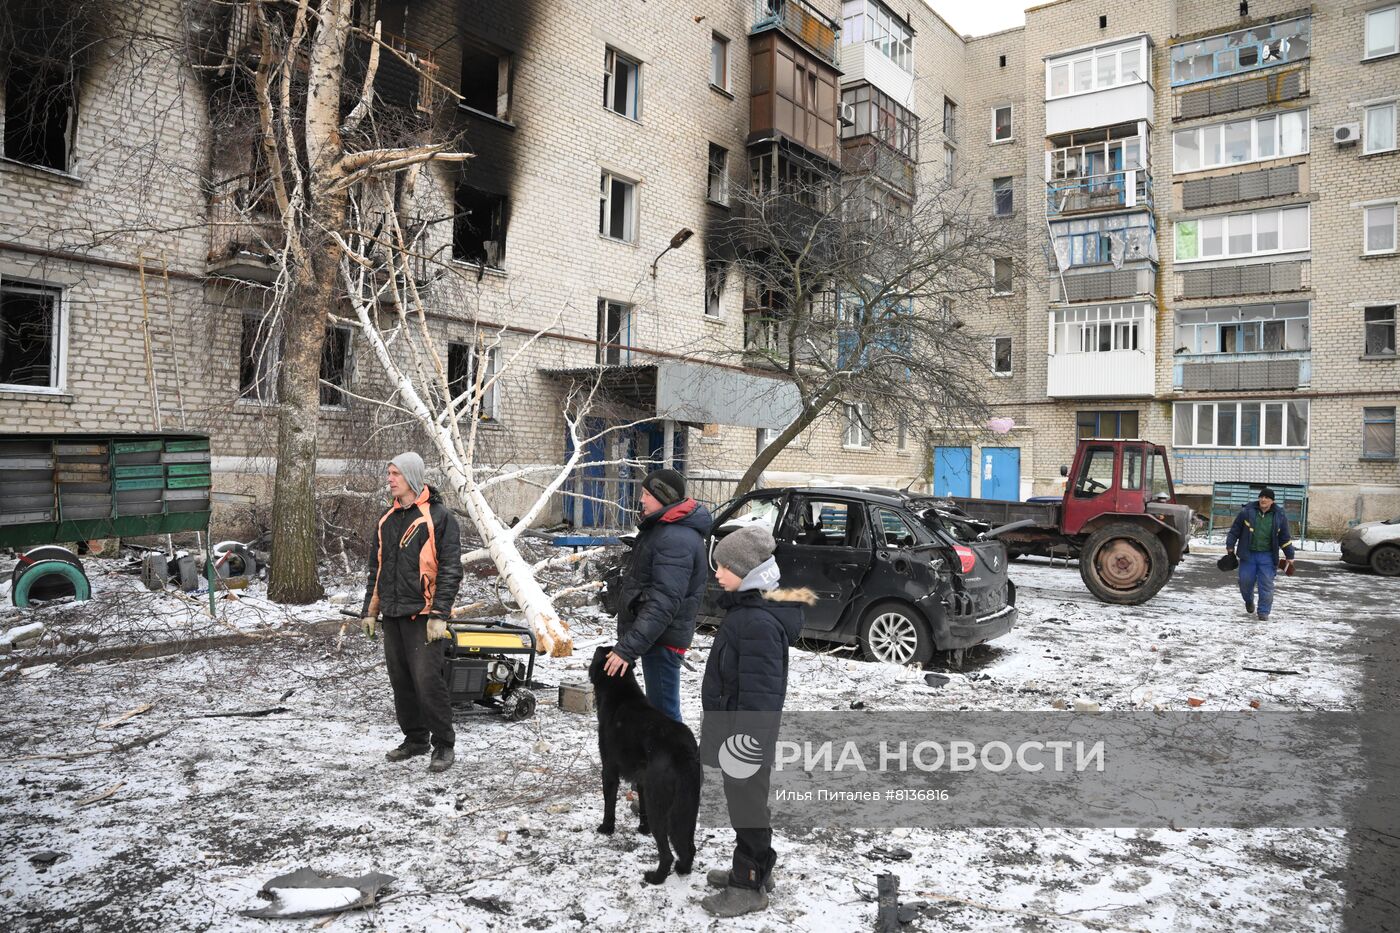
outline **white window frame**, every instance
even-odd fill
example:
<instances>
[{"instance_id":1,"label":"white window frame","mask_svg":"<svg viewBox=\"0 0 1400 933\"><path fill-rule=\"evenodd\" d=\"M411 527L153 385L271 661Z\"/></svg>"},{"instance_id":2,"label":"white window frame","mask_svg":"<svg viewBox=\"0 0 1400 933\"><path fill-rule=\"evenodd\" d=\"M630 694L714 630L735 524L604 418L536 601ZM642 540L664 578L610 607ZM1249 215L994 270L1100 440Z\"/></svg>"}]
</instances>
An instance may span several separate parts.
<instances>
[{"instance_id":1,"label":"white window frame","mask_svg":"<svg viewBox=\"0 0 1400 933\"><path fill-rule=\"evenodd\" d=\"M1145 82L1146 75L1150 73L1149 52L1146 36L1109 43L1047 60L1044 83L1046 101L1062 99ZM1091 87L1086 90L1074 90L1074 65L1085 61L1090 65ZM1099 69L1097 63L1099 56L1112 55L1114 60L1114 83L1099 85ZM1062 66L1068 69L1067 93L1057 95L1052 92L1054 68ZM1138 68L1131 80L1124 80L1123 52L1137 51L1139 59Z\"/></svg>"},{"instance_id":2,"label":"white window frame","mask_svg":"<svg viewBox=\"0 0 1400 933\"><path fill-rule=\"evenodd\" d=\"M1390 5L1366 11L1363 24L1363 61L1385 57L1400 52L1400 5ZM1388 12L1393 15L1395 24L1390 39L1390 47L1381 51L1371 52L1372 17Z\"/></svg>"},{"instance_id":3,"label":"white window frame","mask_svg":"<svg viewBox=\"0 0 1400 933\"><path fill-rule=\"evenodd\" d=\"M954 182L956 175L956 147L949 144L945 143L944 148L944 179L946 184L951 186Z\"/></svg>"},{"instance_id":4,"label":"white window frame","mask_svg":"<svg viewBox=\"0 0 1400 933\"><path fill-rule=\"evenodd\" d=\"M1400 216L1397 211L1397 201L1362 204L1362 223L1363 255L1381 255L1392 254L1397 251L1397 241L1400 237L1396 227L1400 225ZM1370 218L1373 211L1384 213L1388 212L1390 219L1390 244L1381 248L1371 248L1369 233L1371 228Z\"/></svg>"},{"instance_id":5,"label":"white window frame","mask_svg":"<svg viewBox=\"0 0 1400 933\"><path fill-rule=\"evenodd\" d=\"M1013 104L997 105L992 108L991 125L991 142L996 143L1001 143L1015 141L1014 108ZM1008 110L1007 135L1003 137L997 136L997 116L1000 110Z\"/></svg>"},{"instance_id":6,"label":"white window frame","mask_svg":"<svg viewBox=\"0 0 1400 933\"><path fill-rule=\"evenodd\" d=\"M992 295L997 296L1014 295L1015 287L1015 273L1013 260L1009 257L993 257ZM997 285L997 273L998 263L1004 263L1010 266L1010 287L1005 290L998 290Z\"/></svg>"},{"instance_id":7,"label":"white window frame","mask_svg":"<svg viewBox=\"0 0 1400 933\"><path fill-rule=\"evenodd\" d=\"M1053 310L1050 320L1051 331L1049 345L1051 355L1088 354L1111 352L1144 352L1150 343L1149 310L1152 306L1146 302L1126 302L1074 307ZM1099 350L1098 336L1100 328L1109 328L1110 346L1108 350Z\"/></svg>"},{"instance_id":8,"label":"white window frame","mask_svg":"<svg viewBox=\"0 0 1400 933\"><path fill-rule=\"evenodd\" d=\"M603 169L601 174L600 191L601 209L599 235L614 242L637 243L638 211L638 181ZM612 212L612 191L614 182L619 182L627 186L630 193L630 199L624 219L624 234L621 238L610 234L610 220Z\"/></svg>"},{"instance_id":9,"label":"white window frame","mask_svg":"<svg viewBox=\"0 0 1400 933\"><path fill-rule=\"evenodd\" d=\"M731 46L730 41L727 37L716 31L712 31L710 83L712 87L728 93L731 87L730 50ZM716 81L715 68L717 61L722 69L721 81Z\"/></svg>"},{"instance_id":10,"label":"white window frame","mask_svg":"<svg viewBox=\"0 0 1400 933\"><path fill-rule=\"evenodd\" d=\"M1223 400L1177 402L1173 404L1173 446L1177 448L1253 450L1307 450L1310 445L1311 417L1310 402L1306 400L1249 399L1241 401ZM1241 408L1245 404L1260 404L1259 445L1243 446L1238 443L1243 426ZM1218 444L1218 413L1221 406L1233 406L1235 410L1235 444ZM1301 445L1288 445L1288 410L1290 405L1302 405L1305 416L1305 429ZM1266 444L1268 413L1270 407L1279 410L1282 444ZM1182 412L1189 409L1191 413L1191 443L1183 444L1176 440ZM1210 443L1199 443L1198 422L1202 408L1210 408Z\"/></svg>"},{"instance_id":11,"label":"white window frame","mask_svg":"<svg viewBox=\"0 0 1400 933\"><path fill-rule=\"evenodd\" d=\"M992 340L992 357L991 368L994 376L1001 378L1010 378L1015 375L1014 360L1014 338L1010 336L994 336ZM999 355L998 348L1004 340L1007 345L1007 359L1009 368L1004 371L997 368Z\"/></svg>"},{"instance_id":12,"label":"white window frame","mask_svg":"<svg viewBox=\"0 0 1400 933\"><path fill-rule=\"evenodd\" d=\"M706 197L709 202L724 206L729 206L729 150L711 142L707 146L707 174ZM718 173L713 172L715 167L710 156L716 151L722 155L718 168Z\"/></svg>"},{"instance_id":13,"label":"white window frame","mask_svg":"<svg viewBox=\"0 0 1400 933\"><path fill-rule=\"evenodd\" d=\"M601 296L598 300L598 325L605 323L608 306L617 306L620 310L618 336L616 344L618 350L616 363L607 362L607 349L615 344L606 340L606 334L603 327L598 327L595 342L597 357L597 365L630 365L634 339L633 335L636 323L636 309L634 304Z\"/></svg>"},{"instance_id":14,"label":"white window frame","mask_svg":"<svg viewBox=\"0 0 1400 933\"><path fill-rule=\"evenodd\" d=\"M1179 174L1224 167L1231 167L1308 154L1310 150L1310 112L1306 107L1263 114L1243 120L1229 120L1177 131L1172 134L1173 174ZM1250 158L1238 162L1225 160L1225 148L1222 141L1220 162L1207 164L1206 159L1205 132L1219 128L1223 136L1225 126L1248 122L1250 126ZM1302 148L1295 152L1283 152L1283 118L1285 114L1301 114L1303 121ZM1195 167L1185 168L1180 165L1177 140L1190 135L1195 139L1198 163ZM1260 155L1260 122L1273 119L1272 137L1275 151L1270 155Z\"/></svg>"},{"instance_id":15,"label":"white window frame","mask_svg":"<svg viewBox=\"0 0 1400 933\"><path fill-rule=\"evenodd\" d=\"M1400 144L1400 108L1395 100L1364 106L1362 116L1363 153L1370 154L1395 151ZM1386 147L1373 147L1370 130L1370 116L1372 111L1389 110L1390 114L1391 136L1390 145Z\"/></svg>"},{"instance_id":16,"label":"white window frame","mask_svg":"<svg viewBox=\"0 0 1400 933\"><path fill-rule=\"evenodd\" d=\"M1287 207L1257 211L1215 215L1174 222L1172 239L1174 262L1178 264L1189 264L1205 262L1213 262L1260 256L1305 253L1310 251L1311 220L1310 205L1291 205ZM1247 252L1233 253L1228 252L1230 237L1230 219L1245 216L1251 218L1250 240L1252 244L1258 243L1258 216L1271 213L1277 215L1277 225L1278 249L1260 251L1256 247ZM1307 242L1301 247L1284 248L1284 213L1303 209L1308 215ZM1205 221L1221 221L1221 254L1205 256L1200 254L1204 238L1201 226ZM1192 258L1182 258L1177 255L1179 240L1178 228L1187 223L1196 224L1198 255Z\"/></svg>"},{"instance_id":17,"label":"white window frame","mask_svg":"<svg viewBox=\"0 0 1400 933\"><path fill-rule=\"evenodd\" d=\"M642 113L642 87L641 62L610 46L605 46L605 72L604 107L609 111L639 123ZM619 59L632 67L632 85L629 97L631 112L621 111L614 108L614 83L617 79L617 63Z\"/></svg>"},{"instance_id":18,"label":"white window frame","mask_svg":"<svg viewBox=\"0 0 1400 933\"><path fill-rule=\"evenodd\" d=\"M860 450L869 450L871 446L871 438L866 423L868 416L868 403L859 403L844 403L843 408L845 426L843 432L843 447L847 449Z\"/></svg>"},{"instance_id":19,"label":"white window frame","mask_svg":"<svg viewBox=\"0 0 1400 933\"><path fill-rule=\"evenodd\" d=\"M56 332L50 354L50 363L52 378L52 386L30 386L5 383L0 383L0 391L36 395L61 395L67 392L66 377L68 350L68 336L70 320L69 289L56 283L32 280L13 276L0 275L0 286L25 291L55 293L54 312Z\"/></svg>"}]
</instances>

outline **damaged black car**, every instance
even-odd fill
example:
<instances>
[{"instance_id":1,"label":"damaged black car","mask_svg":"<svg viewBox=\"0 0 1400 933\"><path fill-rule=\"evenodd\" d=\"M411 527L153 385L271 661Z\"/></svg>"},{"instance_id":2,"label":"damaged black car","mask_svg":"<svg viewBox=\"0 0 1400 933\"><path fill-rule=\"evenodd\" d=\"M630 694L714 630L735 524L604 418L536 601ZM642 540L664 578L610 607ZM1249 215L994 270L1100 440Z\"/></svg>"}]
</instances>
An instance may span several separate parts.
<instances>
[{"instance_id":1,"label":"damaged black car","mask_svg":"<svg viewBox=\"0 0 1400 933\"><path fill-rule=\"evenodd\" d=\"M802 638L859 647L869 659L901 664L927 663L937 651L954 651L982 644L1009 632L1017 619L1014 584L1009 580L1007 550L992 530L931 500L894 489L841 487L789 488L757 490L724 504L718 511L709 545L742 526L758 522L773 530L783 586L808 587L818 594L818 603L807 610ZM700 613L717 619L718 584L712 580Z\"/></svg>"}]
</instances>

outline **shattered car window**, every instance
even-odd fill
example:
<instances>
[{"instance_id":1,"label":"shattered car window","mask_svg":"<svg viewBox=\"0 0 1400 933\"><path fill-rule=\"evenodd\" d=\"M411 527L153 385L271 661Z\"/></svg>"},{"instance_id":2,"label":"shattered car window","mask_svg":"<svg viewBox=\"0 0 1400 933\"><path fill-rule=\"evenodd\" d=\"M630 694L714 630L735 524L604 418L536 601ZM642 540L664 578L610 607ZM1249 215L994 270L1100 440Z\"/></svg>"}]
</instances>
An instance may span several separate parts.
<instances>
[{"instance_id":1,"label":"shattered car window","mask_svg":"<svg viewBox=\"0 0 1400 933\"><path fill-rule=\"evenodd\" d=\"M782 499L778 497L754 498L739 507L724 523L723 529L726 533L751 524L756 524L773 531L776 526L781 510Z\"/></svg>"}]
</instances>

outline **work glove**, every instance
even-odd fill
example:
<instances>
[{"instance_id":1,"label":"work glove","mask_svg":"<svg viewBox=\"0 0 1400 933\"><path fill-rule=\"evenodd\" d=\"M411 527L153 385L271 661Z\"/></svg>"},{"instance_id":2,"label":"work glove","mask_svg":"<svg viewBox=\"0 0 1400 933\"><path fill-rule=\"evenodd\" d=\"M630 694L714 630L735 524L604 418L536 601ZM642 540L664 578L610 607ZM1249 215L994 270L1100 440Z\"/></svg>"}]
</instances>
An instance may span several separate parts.
<instances>
[{"instance_id":1,"label":"work glove","mask_svg":"<svg viewBox=\"0 0 1400 933\"><path fill-rule=\"evenodd\" d=\"M364 636L374 641L376 637L377 622L375 616L366 616L361 618L361 626Z\"/></svg>"},{"instance_id":2,"label":"work glove","mask_svg":"<svg viewBox=\"0 0 1400 933\"><path fill-rule=\"evenodd\" d=\"M433 616L428 619L426 627L426 637L427 641L432 641L440 639L445 639L449 637L446 620L440 617Z\"/></svg>"}]
</instances>

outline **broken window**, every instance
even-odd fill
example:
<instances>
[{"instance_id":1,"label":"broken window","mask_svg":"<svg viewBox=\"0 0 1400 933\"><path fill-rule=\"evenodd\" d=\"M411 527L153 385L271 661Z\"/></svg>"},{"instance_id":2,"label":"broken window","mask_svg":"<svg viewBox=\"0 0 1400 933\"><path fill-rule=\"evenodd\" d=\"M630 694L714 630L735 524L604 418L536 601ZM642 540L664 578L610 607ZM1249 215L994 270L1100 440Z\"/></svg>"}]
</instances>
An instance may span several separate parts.
<instances>
[{"instance_id":1,"label":"broken window","mask_svg":"<svg viewBox=\"0 0 1400 933\"><path fill-rule=\"evenodd\" d=\"M624 365L630 362L630 353L632 314L631 307L621 302L600 299L598 305L597 362L601 365Z\"/></svg>"},{"instance_id":2,"label":"broken window","mask_svg":"<svg viewBox=\"0 0 1400 933\"><path fill-rule=\"evenodd\" d=\"M708 154L707 189L707 198L715 203L728 205L728 175L727 150L710 142Z\"/></svg>"},{"instance_id":3,"label":"broken window","mask_svg":"<svg viewBox=\"0 0 1400 933\"><path fill-rule=\"evenodd\" d=\"M726 277L724 264L721 260L707 259L705 263L705 302L704 313L706 317L716 318L720 317L722 312L722 298Z\"/></svg>"},{"instance_id":4,"label":"broken window","mask_svg":"<svg viewBox=\"0 0 1400 933\"><path fill-rule=\"evenodd\" d=\"M503 264L506 233L506 197L465 185L459 185L456 194L456 212L453 237L453 259L501 269Z\"/></svg>"},{"instance_id":5,"label":"broken window","mask_svg":"<svg viewBox=\"0 0 1400 933\"><path fill-rule=\"evenodd\" d=\"M1364 309L1364 351L1366 356L1396 356L1396 305L1369 307Z\"/></svg>"},{"instance_id":6,"label":"broken window","mask_svg":"<svg viewBox=\"0 0 1400 933\"><path fill-rule=\"evenodd\" d=\"M1006 216L1013 213L1013 179L1009 177L993 178L994 211L997 216Z\"/></svg>"},{"instance_id":7,"label":"broken window","mask_svg":"<svg viewBox=\"0 0 1400 933\"><path fill-rule=\"evenodd\" d=\"M599 231L603 236L632 243L635 239L636 191L635 183L605 172L601 175L600 194L600 222Z\"/></svg>"},{"instance_id":8,"label":"broken window","mask_svg":"<svg viewBox=\"0 0 1400 933\"><path fill-rule=\"evenodd\" d=\"M504 121L510 120L511 58L510 53L474 39L464 37L461 76L461 105Z\"/></svg>"},{"instance_id":9,"label":"broken window","mask_svg":"<svg viewBox=\"0 0 1400 933\"><path fill-rule=\"evenodd\" d=\"M325 407L344 407L346 403L346 389L349 385L352 338L352 329L344 326L330 326L327 331L323 345L320 369L320 406Z\"/></svg>"},{"instance_id":10,"label":"broken window","mask_svg":"<svg viewBox=\"0 0 1400 933\"><path fill-rule=\"evenodd\" d=\"M729 90L729 40L718 33L712 33L710 81L711 85L722 90Z\"/></svg>"},{"instance_id":11,"label":"broken window","mask_svg":"<svg viewBox=\"0 0 1400 933\"><path fill-rule=\"evenodd\" d=\"M76 112L76 83L68 62L53 62L13 53L6 69L4 100L4 156L15 161L62 171L69 171Z\"/></svg>"},{"instance_id":12,"label":"broken window","mask_svg":"<svg viewBox=\"0 0 1400 933\"><path fill-rule=\"evenodd\" d=\"M450 342L448 346L448 388L453 398L458 400L458 406L466 406L476 388L478 358L484 356L487 364L480 375L482 392L477 408L477 417L483 421L494 421L497 417L497 384L491 381L497 377L499 360L496 348L489 348L480 353L470 344L463 342Z\"/></svg>"},{"instance_id":13,"label":"broken window","mask_svg":"<svg viewBox=\"0 0 1400 933\"><path fill-rule=\"evenodd\" d=\"M275 368L280 355L279 343L263 327L264 314L261 310L243 312L240 343L239 398L268 403L275 398Z\"/></svg>"},{"instance_id":14,"label":"broken window","mask_svg":"<svg viewBox=\"0 0 1400 933\"><path fill-rule=\"evenodd\" d=\"M995 337L993 341L993 370L996 375L1009 376L1013 371L1013 337Z\"/></svg>"},{"instance_id":15,"label":"broken window","mask_svg":"<svg viewBox=\"0 0 1400 933\"><path fill-rule=\"evenodd\" d=\"M605 75L604 104L608 109L634 120L639 119L640 87L640 63L609 47L605 51Z\"/></svg>"},{"instance_id":16,"label":"broken window","mask_svg":"<svg viewBox=\"0 0 1400 933\"><path fill-rule=\"evenodd\" d=\"M61 387L60 360L61 290L52 286L34 285L7 280L0 285L0 387L12 387L56 389Z\"/></svg>"}]
</instances>

